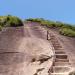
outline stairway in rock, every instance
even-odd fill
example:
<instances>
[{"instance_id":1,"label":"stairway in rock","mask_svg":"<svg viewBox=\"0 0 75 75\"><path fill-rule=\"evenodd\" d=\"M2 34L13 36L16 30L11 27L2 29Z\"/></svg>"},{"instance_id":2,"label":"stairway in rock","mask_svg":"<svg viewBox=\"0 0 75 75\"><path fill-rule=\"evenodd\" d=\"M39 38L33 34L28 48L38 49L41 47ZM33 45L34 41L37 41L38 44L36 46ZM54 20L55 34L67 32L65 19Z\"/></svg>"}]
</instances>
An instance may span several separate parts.
<instances>
[{"instance_id":1,"label":"stairway in rock","mask_svg":"<svg viewBox=\"0 0 75 75\"><path fill-rule=\"evenodd\" d=\"M70 70L70 63L68 57L63 48L60 44L58 40L56 39L55 35L51 34L50 35L50 41L51 41L54 48L55 56L54 62L52 67L51 74L49 75L68 75L68 73Z\"/></svg>"}]
</instances>

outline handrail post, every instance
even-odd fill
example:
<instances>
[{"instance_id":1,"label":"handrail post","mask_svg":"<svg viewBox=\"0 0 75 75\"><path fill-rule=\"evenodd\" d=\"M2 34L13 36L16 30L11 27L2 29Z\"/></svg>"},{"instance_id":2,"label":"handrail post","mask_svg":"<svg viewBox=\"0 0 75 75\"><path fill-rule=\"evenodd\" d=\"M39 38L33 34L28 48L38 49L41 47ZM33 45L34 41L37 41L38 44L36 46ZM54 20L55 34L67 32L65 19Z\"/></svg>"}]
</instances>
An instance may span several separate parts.
<instances>
[{"instance_id":1,"label":"handrail post","mask_svg":"<svg viewBox=\"0 0 75 75\"><path fill-rule=\"evenodd\" d=\"M47 29L47 41L48 39L49 31Z\"/></svg>"}]
</instances>

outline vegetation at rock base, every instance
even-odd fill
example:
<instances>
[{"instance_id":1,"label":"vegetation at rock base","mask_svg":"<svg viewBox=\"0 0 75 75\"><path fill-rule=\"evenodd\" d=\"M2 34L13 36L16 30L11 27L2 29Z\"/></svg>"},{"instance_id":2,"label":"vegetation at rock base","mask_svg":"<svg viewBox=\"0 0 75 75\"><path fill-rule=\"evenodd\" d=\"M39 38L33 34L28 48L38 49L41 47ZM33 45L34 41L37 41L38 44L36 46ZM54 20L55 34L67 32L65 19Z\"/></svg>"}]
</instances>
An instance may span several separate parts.
<instances>
[{"instance_id":1,"label":"vegetation at rock base","mask_svg":"<svg viewBox=\"0 0 75 75\"><path fill-rule=\"evenodd\" d=\"M22 20L15 16L7 15L9 16L0 16L0 30L4 27L14 27L23 26L23 24Z\"/></svg>"},{"instance_id":2,"label":"vegetation at rock base","mask_svg":"<svg viewBox=\"0 0 75 75\"><path fill-rule=\"evenodd\" d=\"M30 19L26 19L25 22L27 21L28 23L28 21L31 22L37 22L41 24L43 26L45 26L49 28L58 28L60 34L67 36L74 37L75 37L75 26L74 26L70 24L64 23L57 21L46 20L42 18L28 18ZM15 16L8 15L6 16L0 16L0 31L1 31L3 27L14 27L23 26L23 23L21 19Z\"/></svg>"},{"instance_id":3,"label":"vegetation at rock base","mask_svg":"<svg viewBox=\"0 0 75 75\"><path fill-rule=\"evenodd\" d=\"M60 34L67 36L74 37L75 37L75 26L71 25L72 24L63 23L58 21L54 21L46 20L42 18L28 18L30 19L26 19L25 22L28 21L33 22L37 22L41 24L43 26L45 26L49 28L58 28Z\"/></svg>"},{"instance_id":4,"label":"vegetation at rock base","mask_svg":"<svg viewBox=\"0 0 75 75\"><path fill-rule=\"evenodd\" d=\"M71 30L73 29L65 28L63 28L59 30L60 34L68 36L70 36L74 37L75 35L75 31Z\"/></svg>"},{"instance_id":5,"label":"vegetation at rock base","mask_svg":"<svg viewBox=\"0 0 75 75\"><path fill-rule=\"evenodd\" d=\"M2 26L0 26L0 32L2 30Z\"/></svg>"}]
</instances>

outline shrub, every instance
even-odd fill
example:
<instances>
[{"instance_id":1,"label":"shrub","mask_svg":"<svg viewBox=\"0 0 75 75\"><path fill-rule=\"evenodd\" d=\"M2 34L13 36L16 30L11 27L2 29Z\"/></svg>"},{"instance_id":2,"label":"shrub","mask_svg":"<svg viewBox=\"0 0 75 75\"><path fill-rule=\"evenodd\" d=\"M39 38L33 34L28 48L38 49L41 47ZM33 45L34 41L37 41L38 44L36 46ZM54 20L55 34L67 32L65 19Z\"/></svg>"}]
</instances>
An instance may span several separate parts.
<instances>
[{"instance_id":1,"label":"shrub","mask_svg":"<svg viewBox=\"0 0 75 75\"><path fill-rule=\"evenodd\" d=\"M30 19L26 19L25 21L38 22L40 22L42 26L43 25L44 25L48 27L61 27L62 25L62 23L60 22L56 22L48 20L46 20L42 18L28 18Z\"/></svg>"},{"instance_id":2,"label":"shrub","mask_svg":"<svg viewBox=\"0 0 75 75\"><path fill-rule=\"evenodd\" d=\"M69 36L75 37L75 31L69 28L63 28L59 30L60 34L64 35Z\"/></svg>"},{"instance_id":3,"label":"shrub","mask_svg":"<svg viewBox=\"0 0 75 75\"><path fill-rule=\"evenodd\" d=\"M32 19L34 18L28 18L30 19L26 19L26 21L36 22L40 22L41 25L44 26L51 28L58 28L60 34L67 36L71 36L75 37L75 26L74 26L70 24L64 23L57 21L56 22L54 21L46 20L42 18L36 18Z\"/></svg>"},{"instance_id":4,"label":"shrub","mask_svg":"<svg viewBox=\"0 0 75 75\"><path fill-rule=\"evenodd\" d=\"M9 16L9 14L6 18L6 25L5 26L15 27L19 26L23 26L23 24L21 20L22 19L18 19L20 18L13 16Z\"/></svg>"},{"instance_id":5,"label":"shrub","mask_svg":"<svg viewBox=\"0 0 75 75\"><path fill-rule=\"evenodd\" d=\"M9 16L0 16L0 25L3 27L12 27L23 26L23 24L22 20L15 16L7 15Z\"/></svg>"},{"instance_id":6,"label":"shrub","mask_svg":"<svg viewBox=\"0 0 75 75\"><path fill-rule=\"evenodd\" d=\"M34 18L36 19L32 18L28 18L30 19L26 19L26 21L37 22L41 22L42 21L41 18Z\"/></svg>"},{"instance_id":7,"label":"shrub","mask_svg":"<svg viewBox=\"0 0 75 75\"><path fill-rule=\"evenodd\" d=\"M0 32L2 30L2 26L0 26Z\"/></svg>"}]
</instances>

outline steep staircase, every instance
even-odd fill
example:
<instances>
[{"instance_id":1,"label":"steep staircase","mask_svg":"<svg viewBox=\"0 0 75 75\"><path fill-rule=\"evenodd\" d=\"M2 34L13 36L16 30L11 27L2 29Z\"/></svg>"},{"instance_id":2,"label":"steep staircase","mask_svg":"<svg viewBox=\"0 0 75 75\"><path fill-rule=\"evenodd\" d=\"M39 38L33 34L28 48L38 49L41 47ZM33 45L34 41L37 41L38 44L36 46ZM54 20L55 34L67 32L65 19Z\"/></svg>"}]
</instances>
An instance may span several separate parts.
<instances>
[{"instance_id":1,"label":"steep staircase","mask_svg":"<svg viewBox=\"0 0 75 75\"><path fill-rule=\"evenodd\" d=\"M68 75L68 73L70 70L70 65L68 57L64 50L57 39L56 39L55 35L54 35L51 33L49 33L50 39L49 40L51 41L54 48L55 56L54 62L51 70L50 75Z\"/></svg>"}]
</instances>

